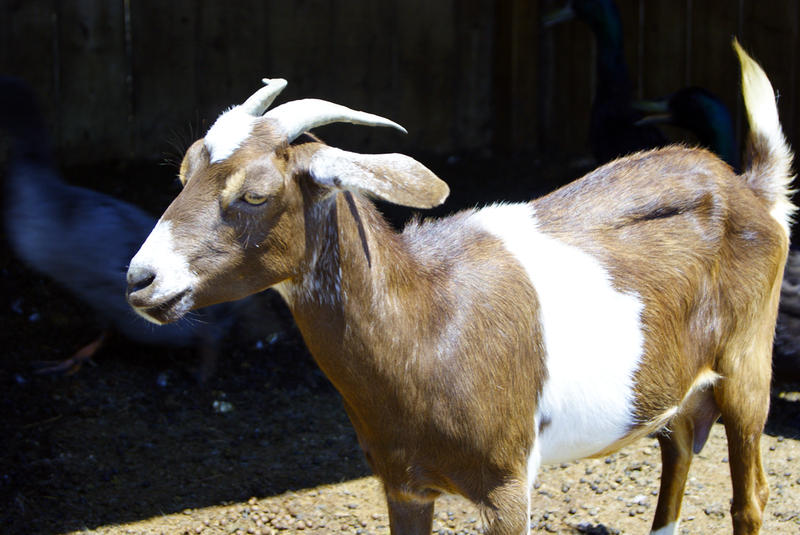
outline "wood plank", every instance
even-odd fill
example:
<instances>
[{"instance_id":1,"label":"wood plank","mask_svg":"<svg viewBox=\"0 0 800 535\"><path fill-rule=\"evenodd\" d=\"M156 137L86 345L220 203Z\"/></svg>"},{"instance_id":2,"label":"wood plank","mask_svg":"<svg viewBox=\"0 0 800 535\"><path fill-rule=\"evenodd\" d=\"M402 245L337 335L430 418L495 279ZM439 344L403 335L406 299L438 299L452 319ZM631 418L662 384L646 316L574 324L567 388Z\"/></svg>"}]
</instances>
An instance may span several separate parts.
<instances>
[{"instance_id":1,"label":"wood plank","mask_svg":"<svg viewBox=\"0 0 800 535\"><path fill-rule=\"evenodd\" d=\"M738 8L736 4L727 0L708 0L701 2L693 2L691 8L691 37L690 64L688 85L695 85L703 87L717 95L731 110L735 117L741 101L738 97L739 79L739 69L737 60L731 46L732 37L738 33L740 21Z\"/></svg>"},{"instance_id":2,"label":"wood plank","mask_svg":"<svg viewBox=\"0 0 800 535\"><path fill-rule=\"evenodd\" d=\"M58 55L58 15L56 0L33 0L24 2L2 2L2 12L4 16L0 20L0 73L20 78L29 84L37 95L46 123L49 127L57 152L59 145L59 75L57 59Z\"/></svg>"},{"instance_id":3,"label":"wood plank","mask_svg":"<svg viewBox=\"0 0 800 535\"><path fill-rule=\"evenodd\" d=\"M489 150L496 132L493 122L496 113L493 77L495 58L492 44L496 36L495 3L491 0L461 0L454 11L455 40L453 44L458 58L449 66L453 71L454 86L451 90L454 102L452 121L441 134L448 137L449 151L460 151ZM519 130L524 123L533 125L527 130L535 132L535 97L534 92L536 78L532 66L536 58L536 41L526 28L532 25L538 29L538 18L524 9L516 12L515 42L518 47L513 56L515 92L512 96L511 108L515 114L514 133L517 145L522 138L529 144L528 134ZM518 2L524 7L535 5L535 1ZM447 99L448 95L442 95L438 98Z\"/></svg>"},{"instance_id":4,"label":"wood plank","mask_svg":"<svg viewBox=\"0 0 800 535\"><path fill-rule=\"evenodd\" d=\"M284 76L291 83L279 102L313 95L393 118L410 129L409 136L345 126L325 128L323 137L357 150L399 150L447 152L503 147L524 151L537 150L551 158L587 153L587 134L595 81L595 44L588 26L575 21L542 31L539 24L543 12L563 5L562 0L510 1L466 0L384 2L313 0L221 3L181 0L165 3L86 0L64 3L54 0L6 1L0 28L0 68L27 79L42 96L45 115L68 162L121 158L158 159L171 150L176 157L226 107L244 99L258 87L261 76ZM779 108L788 138L797 146L800 124L798 69L800 6L797 2L767 3L754 0L618 0L624 31L626 56L636 95L655 97L689 84L701 85L716 93L741 116L738 67L730 47L730 37L740 33L744 45L763 64L780 95Z\"/></svg>"},{"instance_id":5,"label":"wood plank","mask_svg":"<svg viewBox=\"0 0 800 535\"><path fill-rule=\"evenodd\" d=\"M401 98L408 90L409 80L399 72L399 51L406 43L398 43L398 13L401 7L396 3L350 2L339 5L319 0L271 5L267 25L269 40L270 61L277 73L290 81L285 94L286 99L309 97L321 98L389 117L405 125L412 133L399 139L407 144L409 138L417 139L420 133L414 108ZM320 130L327 140L351 148L364 147L389 134L385 132L333 125ZM398 137L391 136L393 147L397 148Z\"/></svg>"},{"instance_id":6,"label":"wood plank","mask_svg":"<svg viewBox=\"0 0 800 535\"><path fill-rule=\"evenodd\" d=\"M742 43L746 50L761 64L768 76L778 97L778 106L783 128L788 140L793 147L800 148L800 134L797 130L798 122L798 89L797 85L798 41L798 25L800 21L800 7L797 2L764 2L750 1L744 3L742 33Z\"/></svg>"},{"instance_id":7,"label":"wood plank","mask_svg":"<svg viewBox=\"0 0 800 535\"><path fill-rule=\"evenodd\" d=\"M579 21L569 21L547 29L543 35L543 40L550 40L552 44L544 44L546 53L542 56L540 66L544 72L552 72L552 92L544 97L549 101L543 104L547 109L547 115L543 119L540 140L541 151L551 159L560 159L567 155L585 155L589 153L588 142L590 113L595 89L596 77L596 47L594 35L587 25ZM562 5L562 3L549 0L543 7L543 13Z\"/></svg>"},{"instance_id":8,"label":"wood plank","mask_svg":"<svg viewBox=\"0 0 800 535\"><path fill-rule=\"evenodd\" d=\"M213 73L203 69L197 51L199 26L197 4L192 0L177 0L170 2L148 3L130 1L130 15L132 50L133 119L134 131L132 151L136 159L178 161L188 145L203 134L216 115L199 107L198 88L203 83L213 83Z\"/></svg>"},{"instance_id":9,"label":"wood plank","mask_svg":"<svg viewBox=\"0 0 800 535\"><path fill-rule=\"evenodd\" d=\"M521 151L531 152L537 148L539 131L538 80L540 28L539 2L519 0L498 3L495 13L493 72L494 90L494 138L492 143L495 151L502 153Z\"/></svg>"},{"instance_id":10,"label":"wood plank","mask_svg":"<svg viewBox=\"0 0 800 535\"><path fill-rule=\"evenodd\" d=\"M416 126L414 136L407 141L427 150L448 151L453 149L450 141L453 119L457 112L456 106L458 85L450 67L457 59L458 36L453 20L454 0L439 2L428 2L424 0L413 0L407 3L398 5L396 38L399 45L395 52L399 78L397 82L397 101L404 113L408 113L411 119L408 123Z\"/></svg>"},{"instance_id":11,"label":"wood plank","mask_svg":"<svg viewBox=\"0 0 800 535\"><path fill-rule=\"evenodd\" d=\"M82 1L60 3L59 31L60 97L62 162L66 163L111 160L129 157L130 126L128 119L128 96L126 77L123 4L119 2L108 2L101 0L80 0Z\"/></svg>"},{"instance_id":12,"label":"wood plank","mask_svg":"<svg viewBox=\"0 0 800 535\"><path fill-rule=\"evenodd\" d=\"M199 66L197 92L200 110L220 110L243 101L261 86L261 78L271 77L265 23L268 11L268 3L256 2L201 2L198 7L197 21L196 46ZM216 117L207 117L211 120Z\"/></svg>"},{"instance_id":13,"label":"wood plank","mask_svg":"<svg viewBox=\"0 0 800 535\"><path fill-rule=\"evenodd\" d=\"M641 0L616 0L622 26L625 58L628 69L633 98L642 98L642 74L643 68L642 61L641 22L641 17L643 10Z\"/></svg>"},{"instance_id":14,"label":"wood plank","mask_svg":"<svg viewBox=\"0 0 800 535\"><path fill-rule=\"evenodd\" d=\"M649 98L664 96L686 85L687 59L687 44L688 20L687 5L685 1L677 2L673 0L650 0L644 4L642 36L642 97Z\"/></svg>"}]
</instances>

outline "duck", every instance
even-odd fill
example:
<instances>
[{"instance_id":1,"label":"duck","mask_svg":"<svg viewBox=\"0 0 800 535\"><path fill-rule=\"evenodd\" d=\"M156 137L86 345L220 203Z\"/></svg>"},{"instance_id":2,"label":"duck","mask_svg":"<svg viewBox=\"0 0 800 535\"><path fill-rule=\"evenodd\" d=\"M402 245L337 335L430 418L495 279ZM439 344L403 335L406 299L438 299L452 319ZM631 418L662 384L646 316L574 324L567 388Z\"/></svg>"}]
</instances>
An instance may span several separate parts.
<instances>
[{"instance_id":1,"label":"duck","mask_svg":"<svg viewBox=\"0 0 800 535\"><path fill-rule=\"evenodd\" d=\"M691 132L696 138L699 144L713 151L736 171L740 171L740 153L736 138L734 123L729 109L720 98L707 89L697 86L689 86L674 92L668 96L656 99L637 101L633 106L646 115L638 124L671 124Z\"/></svg>"},{"instance_id":2,"label":"duck","mask_svg":"<svg viewBox=\"0 0 800 535\"><path fill-rule=\"evenodd\" d=\"M669 141L658 128L650 124L639 125L643 115L632 106L632 86L624 56L623 27L617 6L613 0L570 0L566 7L548 14L543 21L545 28L576 18L588 25L595 37L597 55L596 68L597 82L591 110L589 133L589 147L599 165L630 153L666 145Z\"/></svg>"},{"instance_id":3,"label":"duck","mask_svg":"<svg viewBox=\"0 0 800 535\"><path fill-rule=\"evenodd\" d=\"M15 256L34 271L54 281L92 309L104 330L99 337L66 360L44 363L39 372L69 374L77 371L98 352L112 331L140 344L175 347L197 346L203 356L198 377L204 381L215 366L217 348L233 322L229 315L230 307L215 307L199 312L187 322L156 327L136 315L126 301L126 270L130 260L155 226L156 219L138 207L109 195L67 183L60 174L55 161L48 132L35 95L29 85L17 78L2 76L0 80L0 129L10 138L4 184L4 225L7 239Z\"/></svg>"}]
</instances>

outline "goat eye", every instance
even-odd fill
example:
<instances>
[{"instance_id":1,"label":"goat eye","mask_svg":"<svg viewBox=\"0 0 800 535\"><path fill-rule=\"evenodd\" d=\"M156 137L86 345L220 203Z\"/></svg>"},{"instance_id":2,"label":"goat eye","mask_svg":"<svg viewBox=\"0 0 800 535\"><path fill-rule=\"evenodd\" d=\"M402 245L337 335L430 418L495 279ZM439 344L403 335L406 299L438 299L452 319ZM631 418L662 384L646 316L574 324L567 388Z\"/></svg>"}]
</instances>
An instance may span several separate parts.
<instances>
[{"instance_id":1,"label":"goat eye","mask_svg":"<svg viewBox=\"0 0 800 535\"><path fill-rule=\"evenodd\" d=\"M246 203L255 206L263 204L267 200L268 196L266 195L262 195L251 192L245 192L242 198Z\"/></svg>"}]
</instances>

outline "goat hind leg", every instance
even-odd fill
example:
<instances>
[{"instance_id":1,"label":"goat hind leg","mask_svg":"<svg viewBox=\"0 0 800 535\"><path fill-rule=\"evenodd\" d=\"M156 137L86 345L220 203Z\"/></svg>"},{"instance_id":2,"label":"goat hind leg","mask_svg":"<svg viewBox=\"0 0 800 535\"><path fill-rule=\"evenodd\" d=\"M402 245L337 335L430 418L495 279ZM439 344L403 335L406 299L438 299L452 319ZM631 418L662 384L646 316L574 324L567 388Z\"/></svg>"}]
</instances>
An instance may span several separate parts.
<instances>
[{"instance_id":1,"label":"goat hind leg","mask_svg":"<svg viewBox=\"0 0 800 535\"><path fill-rule=\"evenodd\" d=\"M762 516L769 494L768 484L763 470L760 449L760 438L763 426L743 424L739 421L731 420L727 413L723 412L729 451L729 458L733 489L733 499L731 511L735 535L750 535L759 533L762 521Z\"/></svg>"},{"instance_id":2,"label":"goat hind leg","mask_svg":"<svg viewBox=\"0 0 800 535\"><path fill-rule=\"evenodd\" d=\"M762 350L748 353L736 360L734 366L722 371L723 378L715 387L715 396L723 418L728 442L729 460L733 491L731 511L735 535L751 535L759 533L769 492L761 461L760 438L768 415L771 367L771 337L767 342L761 344Z\"/></svg>"}]
</instances>

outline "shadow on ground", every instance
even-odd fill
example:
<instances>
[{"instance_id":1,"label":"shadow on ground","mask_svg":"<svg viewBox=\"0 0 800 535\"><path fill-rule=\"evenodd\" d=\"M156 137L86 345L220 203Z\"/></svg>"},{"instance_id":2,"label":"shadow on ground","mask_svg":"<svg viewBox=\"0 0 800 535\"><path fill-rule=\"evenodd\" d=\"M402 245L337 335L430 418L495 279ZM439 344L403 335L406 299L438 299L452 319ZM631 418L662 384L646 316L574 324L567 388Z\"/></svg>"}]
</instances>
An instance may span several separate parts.
<instances>
[{"instance_id":1,"label":"shadow on ground","mask_svg":"<svg viewBox=\"0 0 800 535\"><path fill-rule=\"evenodd\" d=\"M30 372L32 359L63 357L94 335L91 326L73 328L68 320L86 313L78 307L59 310L61 304L39 309L35 295L24 300L21 314L4 320L4 327L20 339L4 335L6 351L0 374L3 419L0 428L0 522L8 533L56 533L129 521L180 511L356 478L369 473L336 393L314 366L294 331L282 331L277 340L251 340L247 347L229 346L216 375L203 385L198 385L192 373L197 358L191 350L156 350L117 339L97 357L98 364L69 377L43 377ZM67 298L41 282L35 292L48 294L47 302L68 302Z\"/></svg>"}]
</instances>

